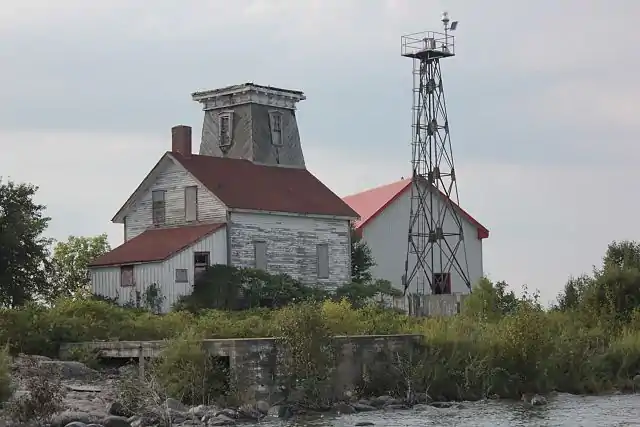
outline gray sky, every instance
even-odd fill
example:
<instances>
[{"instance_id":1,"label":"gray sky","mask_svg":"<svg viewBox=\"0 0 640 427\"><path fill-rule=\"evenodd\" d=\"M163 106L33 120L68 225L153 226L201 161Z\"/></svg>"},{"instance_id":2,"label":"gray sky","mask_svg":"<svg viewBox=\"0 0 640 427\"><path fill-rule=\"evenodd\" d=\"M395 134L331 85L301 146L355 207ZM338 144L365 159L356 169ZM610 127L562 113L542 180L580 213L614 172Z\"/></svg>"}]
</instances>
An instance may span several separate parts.
<instances>
[{"instance_id":1,"label":"gray sky","mask_svg":"<svg viewBox=\"0 0 640 427\"><path fill-rule=\"evenodd\" d=\"M308 168L341 196L408 175L410 155L411 61L399 55L401 34L440 28L440 12L446 8L459 23L455 57L442 62L462 206L492 231L485 243L485 270L491 278L540 289L545 300L553 299L569 275L590 271L599 262L608 243L615 239L640 239L636 218L640 203L636 194L638 147L640 85L635 81L639 63L640 32L634 29L640 14L640 2L633 0L447 0L209 0L115 0L96 2L81 0L0 0L0 176L40 185L39 200L48 205L53 238L108 232L113 246L122 242L122 228L108 221L170 145L170 127L176 124L190 124L199 135L202 117L199 105L190 100L190 92L248 81L303 90L309 98L299 105L298 117Z\"/></svg>"}]
</instances>

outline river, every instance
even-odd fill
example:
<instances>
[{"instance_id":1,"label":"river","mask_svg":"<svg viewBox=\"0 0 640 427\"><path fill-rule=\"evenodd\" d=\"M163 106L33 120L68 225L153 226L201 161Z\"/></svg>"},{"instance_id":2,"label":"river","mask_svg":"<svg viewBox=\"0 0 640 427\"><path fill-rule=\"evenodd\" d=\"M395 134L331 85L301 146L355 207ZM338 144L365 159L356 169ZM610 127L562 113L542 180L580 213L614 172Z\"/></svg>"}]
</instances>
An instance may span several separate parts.
<instances>
[{"instance_id":1,"label":"river","mask_svg":"<svg viewBox=\"0 0 640 427\"><path fill-rule=\"evenodd\" d=\"M640 426L640 395L592 396L559 395L550 399L547 406L527 407L519 402L492 401L463 403L463 409L438 409L431 407L423 407L417 410L363 413L347 416L329 417L318 419L292 422L278 421L262 422L261 427L291 426L310 427L352 427L359 423L370 422L379 427L424 427L428 426L503 427L534 426L538 427L553 426L589 427Z\"/></svg>"}]
</instances>

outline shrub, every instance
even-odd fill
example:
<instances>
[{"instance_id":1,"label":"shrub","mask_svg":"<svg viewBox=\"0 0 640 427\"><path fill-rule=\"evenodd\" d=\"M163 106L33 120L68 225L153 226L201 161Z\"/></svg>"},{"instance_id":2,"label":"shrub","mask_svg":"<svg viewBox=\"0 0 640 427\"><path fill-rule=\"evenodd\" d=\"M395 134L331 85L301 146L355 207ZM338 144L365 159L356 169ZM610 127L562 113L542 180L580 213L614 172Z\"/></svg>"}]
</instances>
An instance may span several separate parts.
<instances>
[{"instance_id":1,"label":"shrub","mask_svg":"<svg viewBox=\"0 0 640 427\"><path fill-rule=\"evenodd\" d=\"M227 380L229 373L226 368L217 358L210 355L203 346L203 335L192 330L187 331L169 342L167 348L162 352L161 356L154 365L153 370L156 377L168 396L192 405L204 404L209 405L222 400L227 395L229 385Z\"/></svg>"},{"instance_id":2,"label":"shrub","mask_svg":"<svg viewBox=\"0 0 640 427\"><path fill-rule=\"evenodd\" d=\"M7 401L13 394L13 390L11 382L11 357L9 353L9 349L8 345L3 346L5 347L0 347L0 405Z\"/></svg>"},{"instance_id":3,"label":"shrub","mask_svg":"<svg viewBox=\"0 0 640 427\"><path fill-rule=\"evenodd\" d=\"M61 381L60 372L52 365L41 365L35 358L23 358L20 361L20 375L27 393L14 399L9 401L7 408L7 412L12 420L19 423L36 422L41 425L47 422L55 413L60 412L63 408L62 404L65 393L65 389Z\"/></svg>"}]
</instances>

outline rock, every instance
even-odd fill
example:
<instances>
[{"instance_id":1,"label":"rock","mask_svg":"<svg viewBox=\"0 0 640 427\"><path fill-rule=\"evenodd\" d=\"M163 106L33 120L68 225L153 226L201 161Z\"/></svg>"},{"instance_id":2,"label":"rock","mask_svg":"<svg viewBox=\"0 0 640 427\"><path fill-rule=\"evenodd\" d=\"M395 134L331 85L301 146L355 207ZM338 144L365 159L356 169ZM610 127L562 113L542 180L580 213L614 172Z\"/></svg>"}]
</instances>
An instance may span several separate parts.
<instances>
[{"instance_id":1,"label":"rock","mask_svg":"<svg viewBox=\"0 0 640 427\"><path fill-rule=\"evenodd\" d=\"M266 401L260 400L256 402L255 407L256 409L264 415L265 415L269 412L270 406Z\"/></svg>"},{"instance_id":2,"label":"rock","mask_svg":"<svg viewBox=\"0 0 640 427\"><path fill-rule=\"evenodd\" d=\"M226 416L223 414L219 414L214 417L209 419L207 423L208 426L226 426L235 425L235 421L231 418Z\"/></svg>"},{"instance_id":3,"label":"rock","mask_svg":"<svg viewBox=\"0 0 640 427\"><path fill-rule=\"evenodd\" d=\"M356 412L367 412L374 411L378 408L376 408L370 405L361 403L357 403L353 405L353 407Z\"/></svg>"},{"instance_id":4,"label":"rock","mask_svg":"<svg viewBox=\"0 0 640 427\"><path fill-rule=\"evenodd\" d=\"M333 410L340 414L352 414L356 412L356 409L352 406L348 404L344 403L337 403L333 406Z\"/></svg>"},{"instance_id":5,"label":"rock","mask_svg":"<svg viewBox=\"0 0 640 427\"><path fill-rule=\"evenodd\" d=\"M391 403L393 404L388 404L383 407L385 411L386 410L406 410L411 408L412 407L408 405L403 403Z\"/></svg>"},{"instance_id":6,"label":"rock","mask_svg":"<svg viewBox=\"0 0 640 427\"><path fill-rule=\"evenodd\" d=\"M372 422L364 421L363 422L359 422L355 424L356 427L369 426L371 426L376 425Z\"/></svg>"},{"instance_id":7,"label":"rock","mask_svg":"<svg viewBox=\"0 0 640 427\"><path fill-rule=\"evenodd\" d=\"M68 424L64 427L85 427L88 426L84 423L76 421L73 422Z\"/></svg>"},{"instance_id":8,"label":"rock","mask_svg":"<svg viewBox=\"0 0 640 427\"><path fill-rule=\"evenodd\" d=\"M455 403L451 402L432 402L431 401L430 406L441 409L447 408L451 408L455 406Z\"/></svg>"},{"instance_id":9,"label":"rock","mask_svg":"<svg viewBox=\"0 0 640 427\"><path fill-rule=\"evenodd\" d=\"M113 415L109 415L102 420L100 424L101 424L105 427L131 427L130 423L126 417L117 416Z\"/></svg>"},{"instance_id":10,"label":"rock","mask_svg":"<svg viewBox=\"0 0 640 427\"><path fill-rule=\"evenodd\" d=\"M240 418L251 420L258 420L264 417L264 413L258 410L255 405L249 404L245 404L238 408L238 414Z\"/></svg>"},{"instance_id":11,"label":"rock","mask_svg":"<svg viewBox=\"0 0 640 427\"><path fill-rule=\"evenodd\" d=\"M94 378L99 374L94 370L82 363L75 361L45 360L41 360L38 364L42 367L50 367L59 371L63 379L69 380L74 379L81 379Z\"/></svg>"},{"instance_id":12,"label":"rock","mask_svg":"<svg viewBox=\"0 0 640 427\"><path fill-rule=\"evenodd\" d=\"M186 406L176 399L171 398L167 398L165 402L165 406L169 409L175 411L183 413L187 413L189 409Z\"/></svg>"},{"instance_id":13,"label":"rock","mask_svg":"<svg viewBox=\"0 0 640 427\"><path fill-rule=\"evenodd\" d=\"M86 427L104 427L100 424L97 424L94 423L86 425Z\"/></svg>"},{"instance_id":14,"label":"rock","mask_svg":"<svg viewBox=\"0 0 640 427\"><path fill-rule=\"evenodd\" d=\"M107 405L107 413L108 415L112 415L126 417L130 417L133 415L128 409L124 407L124 405L117 401L116 401Z\"/></svg>"},{"instance_id":15,"label":"rock","mask_svg":"<svg viewBox=\"0 0 640 427\"><path fill-rule=\"evenodd\" d=\"M288 419L292 417L295 413L294 408L288 405L275 405L268 410L267 416L280 418L284 419Z\"/></svg>"},{"instance_id":16,"label":"rock","mask_svg":"<svg viewBox=\"0 0 640 427\"><path fill-rule=\"evenodd\" d=\"M549 402L547 400L544 396L538 395L534 395L531 399L530 401L531 405L536 406L540 406L545 405Z\"/></svg>"},{"instance_id":17,"label":"rock","mask_svg":"<svg viewBox=\"0 0 640 427\"><path fill-rule=\"evenodd\" d=\"M423 392L419 392L414 395L415 403L417 403L422 404L431 402L433 400L428 394Z\"/></svg>"},{"instance_id":18,"label":"rock","mask_svg":"<svg viewBox=\"0 0 640 427\"><path fill-rule=\"evenodd\" d=\"M188 409L190 410L187 412L195 417L201 418L208 414L210 412L212 412L210 408L206 405L199 405Z\"/></svg>"},{"instance_id":19,"label":"rock","mask_svg":"<svg viewBox=\"0 0 640 427\"><path fill-rule=\"evenodd\" d=\"M217 417L219 415L223 415L229 418L233 419L237 419L239 416L238 412L232 409L226 408L218 412L217 412L215 416Z\"/></svg>"},{"instance_id":20,"label":"rock","mask_svg":"<svg viewBox=\"0 0 640 427\"><path fill-rule=\"evenodd\" d=\"M71 423L78 422L86 425L89 424L95 423L100 420L93 415L86 413L66 410L60 413L56 414L52 417L51 422L52 427L64 427Z\"/></svg>"}]
</instances>

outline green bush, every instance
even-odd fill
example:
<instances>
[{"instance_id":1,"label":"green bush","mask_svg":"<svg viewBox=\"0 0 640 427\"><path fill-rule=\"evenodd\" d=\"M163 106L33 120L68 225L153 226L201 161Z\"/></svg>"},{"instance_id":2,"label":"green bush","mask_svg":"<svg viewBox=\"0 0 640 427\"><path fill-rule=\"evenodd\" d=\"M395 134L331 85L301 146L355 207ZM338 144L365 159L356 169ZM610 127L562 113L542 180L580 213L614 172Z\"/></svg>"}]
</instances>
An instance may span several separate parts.
<instances>
[{"instance_id":1,"label":"green bush","mask_svg":"<svg viewBox=\"0 0 640 427\"><path fill-rule=\"evenodd\" d=\"M494 291L489 283L484 285L484 291L475 292L465 305L462 315L451 318L412 318L372 304L354 308L347 299L293 304L277 309L260 308L234 311L204 310L194 313L182 311L159 316L143 310L118 307L104 301L88 300L60 301L48 309L32 305L12 310L0 310L0 344L8 343L9 351L56 356L60 343L99 340L169 340L170 345L158 366L159 380L170 395L199 403L220 395L221 385L204 375L216 364L204 359L197 338L227 338L280 337L299 363L290 367L299 379L293 388L313 389L309 378L320 384L329 373L318 367L329 364L330 352L322 344L329 335L347 335L413 333L424 337L421 353L413 355L412 388L427 390L433 397L475 399L495 394L505 397L518 397L523 393L556 390L577 393L595 393L615 388L628 389L634 387L633 378L640 370L640 310L629 312L627 324L614 317L593 318L584 311L544 311L532 296L512 302L511 295ZM176 371L193 373L178 379L171 375L171 367L181 363L186 365ZM318 394L314 399L323 400Z\"/></svg>"}]
</instances>

